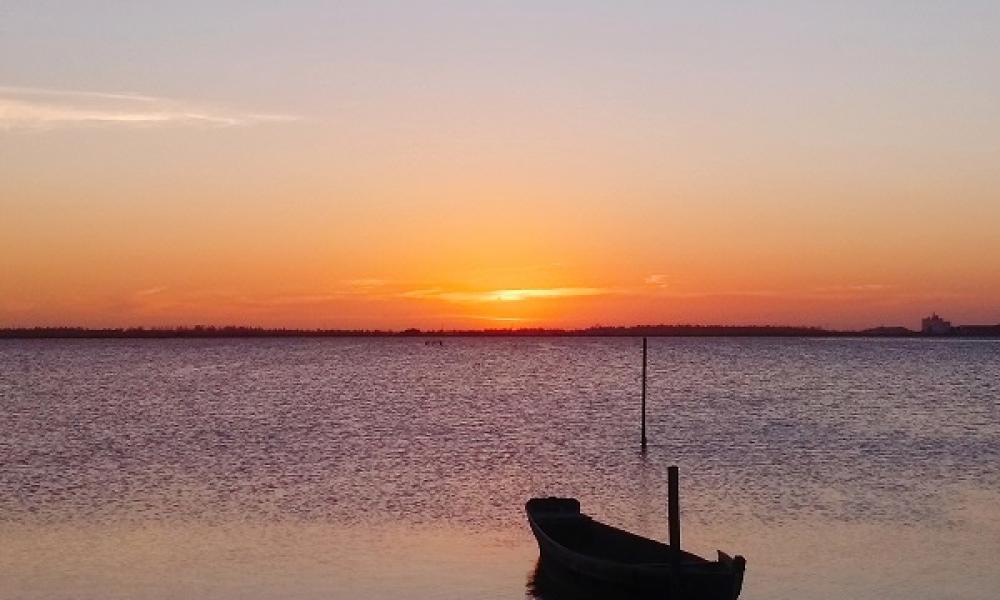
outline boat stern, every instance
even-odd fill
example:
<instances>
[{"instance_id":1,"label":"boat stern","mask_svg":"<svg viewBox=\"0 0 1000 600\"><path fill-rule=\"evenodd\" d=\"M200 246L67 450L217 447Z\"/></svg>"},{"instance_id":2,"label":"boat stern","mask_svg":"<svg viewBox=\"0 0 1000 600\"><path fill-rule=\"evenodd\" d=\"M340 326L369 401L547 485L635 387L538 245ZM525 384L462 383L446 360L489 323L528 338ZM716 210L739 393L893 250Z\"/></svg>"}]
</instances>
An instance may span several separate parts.
<instances>
[{"instance_id":1,"label":"boat stern","mask_svg":"<svg viewBox=\"0 0 1000 600\"><path fill-rule=\"evenodd\" d=\"M527 501L525 505L525 510L531 518L545 517L572 516L580 516L581 506L579 500L572 498L546 497L544 498L533 498Z\"/></svg>"}]
</instances>

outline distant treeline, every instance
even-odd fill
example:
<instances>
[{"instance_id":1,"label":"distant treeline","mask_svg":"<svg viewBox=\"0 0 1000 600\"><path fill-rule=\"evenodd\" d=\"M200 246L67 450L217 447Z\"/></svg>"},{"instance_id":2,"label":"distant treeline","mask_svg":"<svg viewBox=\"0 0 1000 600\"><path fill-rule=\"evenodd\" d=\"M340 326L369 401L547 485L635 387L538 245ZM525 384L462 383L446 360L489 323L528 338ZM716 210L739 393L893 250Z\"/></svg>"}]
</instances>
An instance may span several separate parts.
<instances>
[{"instance_id":1,"label":"distant treeline","mask_svg":"<svg viewBox=\"0 0 1000 600\"><path fill-rule=\"evenodd\" d=\"M627 326L629 327L595 326L583 329L558 329L536 328L462 330L423 330L417 329L395 330L295 329L231 326L204 326L165 328L115 328L45 327L0 329L0 338L253 338L276 337L527 337L554 336L632 337L643 336L706 337L932 337L903 327L883 327L858 331L842 331L811 327L779 326L649 325ZM1000 325L984 326L957 326L950 333L933 337L1000 337Z\"/></svg>"}]
</instances>

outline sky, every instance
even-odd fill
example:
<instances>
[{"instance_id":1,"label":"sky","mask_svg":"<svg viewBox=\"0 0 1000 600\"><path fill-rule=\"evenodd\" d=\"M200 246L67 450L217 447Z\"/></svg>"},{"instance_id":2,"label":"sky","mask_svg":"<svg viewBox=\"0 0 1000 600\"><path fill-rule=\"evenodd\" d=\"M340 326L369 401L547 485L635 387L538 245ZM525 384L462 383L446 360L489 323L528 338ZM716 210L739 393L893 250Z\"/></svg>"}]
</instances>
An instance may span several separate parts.
<instances>
[{"instance_id":1,"label":"sky","mask_svg":"<svg viewBox=\"0 0 1000 600\"><path fill-rule=\"evenodd\" d=\"M0 0L0 326L171 326L201 324L320 328L435 328L566 327L649 323L780 324L851 328L917 324L933 310L958 323L1000 323L1000 2L639 2L635 1L427 2L125 2Z\"/></svg>"}]
</instances>

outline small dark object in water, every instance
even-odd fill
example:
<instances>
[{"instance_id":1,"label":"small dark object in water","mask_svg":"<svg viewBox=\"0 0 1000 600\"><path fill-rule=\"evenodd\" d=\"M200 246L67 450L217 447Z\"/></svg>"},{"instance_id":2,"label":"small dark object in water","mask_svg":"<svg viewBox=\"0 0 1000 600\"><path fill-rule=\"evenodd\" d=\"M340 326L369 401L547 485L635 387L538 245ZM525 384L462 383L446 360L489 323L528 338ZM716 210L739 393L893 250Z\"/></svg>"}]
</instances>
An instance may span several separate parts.
<instances>
[{"instance_id":1,"label":"small dark object in water","mask_svg":"<svg viewBox=\"0 0 1000 600\"><path fill-rule=\"evenodd\" d=\"M580 512L580 503L575 498L532 498L526 504L526 514L540 549L540 565L553 580L589 588L595 597L632 598L652 597L677 600L736 600L741 590L746 560L741 556L731 557L719 550L717 561L711 561L684 551L675 552L671 546L599 522Z\"/></svg>"}]
</instances>

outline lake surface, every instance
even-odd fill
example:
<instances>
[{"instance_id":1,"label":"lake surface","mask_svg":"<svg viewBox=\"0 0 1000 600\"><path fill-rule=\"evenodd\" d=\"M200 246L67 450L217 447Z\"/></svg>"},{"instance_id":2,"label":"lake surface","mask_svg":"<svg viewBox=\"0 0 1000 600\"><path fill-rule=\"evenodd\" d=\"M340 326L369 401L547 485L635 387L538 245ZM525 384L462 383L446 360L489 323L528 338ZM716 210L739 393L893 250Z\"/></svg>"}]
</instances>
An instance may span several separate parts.
<instances>
[{"instance_id":1,"label":"lake surface","mask_svg":"<svg viewBox=\"0 0 1000 600\"><path fill-rule=\"evenodd\" d=\"M422 339L0 340L0 599L509 599L526 598L538 551L523 518L523 502L533 495L575 495L592 516L652 537L666 539L666 469L680 465L683 539L687 549L712 557L716 548L747 556L748 568L742 599L996 599L1000 589L1000 342L949 340L708 339L652 338L649 344L649 450L638 452L641 340L622 338L445 339L443 347L426 346Z\"/></svg>"}]
</instances>

